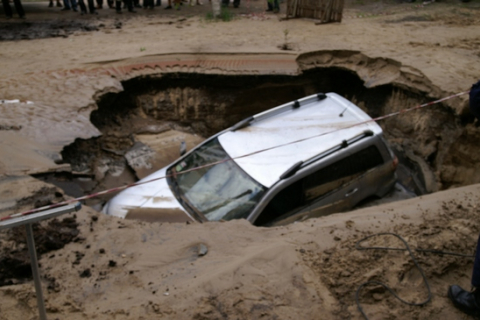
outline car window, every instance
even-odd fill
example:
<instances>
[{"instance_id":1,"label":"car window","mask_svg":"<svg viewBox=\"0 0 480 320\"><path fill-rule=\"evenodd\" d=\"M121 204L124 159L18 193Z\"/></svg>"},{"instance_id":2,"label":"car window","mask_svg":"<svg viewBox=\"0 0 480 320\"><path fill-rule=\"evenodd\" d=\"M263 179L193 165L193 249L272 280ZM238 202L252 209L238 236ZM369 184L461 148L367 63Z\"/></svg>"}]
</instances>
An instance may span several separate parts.
<instances>
[{"instance_id":1,"label":"car window","mask_svg":"<svg viewBox=\"0 0 480 320\"><path fill-rule=\"evenodd\" d=\"M270 202L256 220L254 224L259 226L267 224L277 218L290 212L294 212L298 209L304 206L353 181L369 170L384 163L383 159L377 147L370 146L362 150L340 160L328 166L318 170L280 191Z\"/></svg>"},{"instance_id":2,"label":"car window","mask_svg":"<svg viewBox=\"0 0 480 320\"><path fill-rule=\"evenodd\" d=\"M210 221L227 220L246 218L262 196L265 191L264 187L254 180L247 174L229 157L220 144L217 139L213 139L191 153L168 170L169 177L167 181L174 186L171 190L184 201L187 201L189 205L202 214Z\"/></svg>"}]
</instances>

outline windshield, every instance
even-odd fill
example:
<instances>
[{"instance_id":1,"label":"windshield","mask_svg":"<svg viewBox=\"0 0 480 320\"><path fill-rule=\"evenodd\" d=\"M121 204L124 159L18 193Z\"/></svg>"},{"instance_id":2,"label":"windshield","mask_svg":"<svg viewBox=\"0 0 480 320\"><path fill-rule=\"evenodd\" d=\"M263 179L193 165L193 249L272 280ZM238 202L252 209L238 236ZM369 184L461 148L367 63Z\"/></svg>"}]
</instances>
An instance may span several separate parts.
<instances>
[{"instance_id":1,"label":"windshield","mask_svg":"<svg viewBox=\"0 0 480 320\"><path fill-rule=\"evenodd\" d=\"M173 189L177 197L187 201L189 205L204 215L209 221L228 220L246 218L265 192L265 188L254 180L240 168L226 153L216 138L197 149L168 170L169 183L174 184ZM184 171L198 167L202 168L188 172ZM208 166L208 164L220 162L224 162Z\"/></svg>"}]
</instances>

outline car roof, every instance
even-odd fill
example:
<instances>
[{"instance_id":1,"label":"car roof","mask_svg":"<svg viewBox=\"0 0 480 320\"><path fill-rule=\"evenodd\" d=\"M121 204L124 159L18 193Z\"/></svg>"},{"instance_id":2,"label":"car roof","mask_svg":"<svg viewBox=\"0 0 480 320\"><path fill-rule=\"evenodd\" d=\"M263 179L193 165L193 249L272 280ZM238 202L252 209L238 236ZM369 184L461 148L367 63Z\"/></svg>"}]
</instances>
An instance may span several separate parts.
<instances>
[{"instance_id":1,"label":"car roof","mask_svg":"<svg viewBox=\"0 0 480 320\"><path fill-rule=\"evenodd\" d=\"M269 188L278 181L281 175L295 164L301 161L305 161L352 138L361 134L368 130L376 134L382 134L382 129L366 113L349 101L335 93L329 93L309 96L266 111L244 121L220 134L218 138L222 146L240 167L254 179L266 187Z\"/></svg>"}]
</instances>

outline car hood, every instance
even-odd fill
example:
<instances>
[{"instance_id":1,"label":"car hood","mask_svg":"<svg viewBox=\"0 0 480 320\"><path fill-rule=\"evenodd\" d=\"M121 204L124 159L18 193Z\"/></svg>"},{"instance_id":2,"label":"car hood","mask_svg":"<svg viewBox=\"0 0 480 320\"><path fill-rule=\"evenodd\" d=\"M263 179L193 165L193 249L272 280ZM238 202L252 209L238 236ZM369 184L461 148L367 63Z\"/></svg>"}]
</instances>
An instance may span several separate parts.
<instances>
[{"instance_id":1,"label":"car hood","mask_svg":"<svg viewBox=\"0 0 480 320\"><path fill-rule=\"evenodd\" d=\"M115 216L122 218L148 221L171 222L178 222L195 221L183 208L172 193L165 178L166 172L166 167L139 181L136 186L125 189L109 201L102 210L104 214Z\"/></svg>"}]
</instances>

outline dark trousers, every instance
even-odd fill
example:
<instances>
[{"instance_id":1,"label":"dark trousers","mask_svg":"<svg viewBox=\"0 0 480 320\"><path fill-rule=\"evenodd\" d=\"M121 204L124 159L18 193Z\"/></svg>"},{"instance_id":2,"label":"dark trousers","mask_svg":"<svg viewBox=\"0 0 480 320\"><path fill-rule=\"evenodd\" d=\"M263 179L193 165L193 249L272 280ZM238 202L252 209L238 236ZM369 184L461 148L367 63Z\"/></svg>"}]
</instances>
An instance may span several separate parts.
<instances>
[{"instance_id":1,"label":"dark trousers","mask_svg":"<svg viewBox=\"0 0 480 320\"><path fill-rule=\"evenodd\" d=\"M471 281L472 286L476 288L480 288L480 235L479 238L477 242L476 252L475 257L473 269Z\"/></svg>"},{"instance_id":2,"label":"dark trousers","mask_svg":"<svg viewBox=\"0 0 480 320\"><path fill-rule=\"evenodd\" d=\"M133 5L132 0L125 0L125 3L129 11L133 11ZM122 1L120 0L116 0L116 11L121 11L122 3Z\"/></svg>"},{"instance_id":3,"label":"dark trousers","mask_svg":"<svg viewBox=\"0 0 480 320\"><path fill-rule=\"evenodd\" d=\"M277 11L277 13L280 9L279 4L279 0L274 0L272 1L267 1L267 3L269 11Z\"/></svg>"},{"instance_id":4,"label":"dark trousers","mask_svg":"<svg viewBox=\"0 0 480 320\"><path fill-rule=\"evenodd\" d=\"M154 0L144 0L143 2L143 6L144 8L151 7L149 8L154 8Z\"/></svg>"},{"instance_id":5,"label":"dark trousers","mask_svg":"<svg viewBox=\"0 0 480 320\"><path fill-rule=\"evenodd\" d=\"M476 117L479 122L480 120L480 81L478 81L478 82L472 85L469 95L469 105L471 113Z\"/></svg>"},{"instance_id":6,"label":"dark trousers","mask_svg":"<svg viewBox=\"0 0 480 320\"><path fill-rule=\"evenodd\" d=\"M26 16L22 5L20 1L21 0L14 0L14 4L16 11L20 17ZM6 16L8 17L12 17L13 13L9 3L9 0L2 0L2 2Z\"/></svg>"},{"instance_id":7,"label":"dark trousers","mask_svg":"<svg viewBox=\"0 0 480 320\"><path fill-rule=\"evenodd\" d=\"M94 0L87 0L88 4L89 11L92 15L95 11ZM86 6L84 0L79 0L78 3L81 9L81 11L86 13L87 11Z\"/></svg>"}]
</instances>

